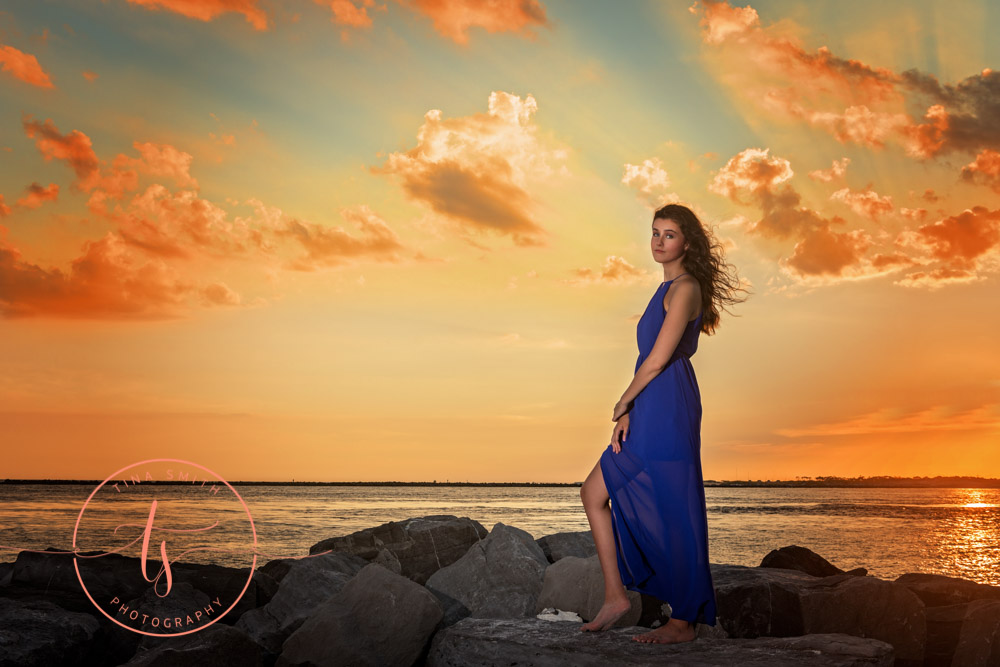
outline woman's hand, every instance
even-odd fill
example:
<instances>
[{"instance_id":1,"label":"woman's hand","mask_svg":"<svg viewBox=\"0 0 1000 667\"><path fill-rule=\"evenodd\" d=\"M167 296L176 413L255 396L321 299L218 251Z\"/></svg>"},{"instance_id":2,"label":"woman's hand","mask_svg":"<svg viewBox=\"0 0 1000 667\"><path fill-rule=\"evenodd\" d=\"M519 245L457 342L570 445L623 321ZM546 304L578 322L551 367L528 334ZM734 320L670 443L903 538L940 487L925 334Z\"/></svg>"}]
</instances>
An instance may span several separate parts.
<instances>
[{"instance_id":1,"label":"woman's hand","mask_svg":"<svg viewBox=\"0 0 1000 667\"><path fill-rule=\"evenodd\" d=\"M618 421L622 416L627 414L629 410L629 404L620 401L614 405L612 421Z\"/></svg>"},{"instance_id":2,"label":"woman's hand","mask_svg":"<svg viewBox=\"0 0 1000 667\"><path fill-rule=\"evenodd\" d=\"M611 444L614 453L618 454L621 450L621 443L625 441L629 426L629 415L626 413L617 421L612 435Z\"/></svg>"}]
</instances>

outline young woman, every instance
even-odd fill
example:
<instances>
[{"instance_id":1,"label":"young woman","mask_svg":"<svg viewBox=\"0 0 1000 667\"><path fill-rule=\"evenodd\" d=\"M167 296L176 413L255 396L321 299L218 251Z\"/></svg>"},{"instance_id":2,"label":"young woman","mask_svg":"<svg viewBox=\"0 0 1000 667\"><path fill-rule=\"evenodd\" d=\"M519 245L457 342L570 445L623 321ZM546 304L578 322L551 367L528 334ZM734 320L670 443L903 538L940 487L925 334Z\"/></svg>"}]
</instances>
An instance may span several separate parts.
<instances>
[{"instance_id":1,"label":"young woman","mask_svg":"<svg viewBox=\"0 0 1000 667\"><path fill-rule=\"evenodd\" d=\"M636 326L639 352L632 381L614 408L612 420L616 422L610 443L581 488L581 495L595 542L605 582L605 601L596 617L581 627L582 631L599 631L609 628L631 608L625 589L646 593L671 605L670 621L655 630L632 637L640 642L675 643L695 639L695 623L716 625L716 604L708 557L706 505L700 457L701 397L690 358L696 351L700 331L711 335L719 325L719 308L746 300L735 297L735 291L744 291L730 265L724 262L722 245L710 237L695 214L685 206L670 203L655 212L652 224L651 248L654 259L663 266L663 279Z\"/></svg>"}]
</instances>

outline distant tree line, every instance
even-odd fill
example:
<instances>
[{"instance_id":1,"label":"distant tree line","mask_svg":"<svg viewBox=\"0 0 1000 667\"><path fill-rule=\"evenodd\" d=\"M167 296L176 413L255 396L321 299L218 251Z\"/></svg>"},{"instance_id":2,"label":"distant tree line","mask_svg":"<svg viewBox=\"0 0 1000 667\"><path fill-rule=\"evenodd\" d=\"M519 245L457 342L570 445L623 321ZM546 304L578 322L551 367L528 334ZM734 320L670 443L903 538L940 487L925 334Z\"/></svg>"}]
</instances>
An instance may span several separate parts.
<instances>
[{"instance_id":1,"label":"distant tree line","mask_svg":"<svg viewBox=\"0 0 1000 667\"><path fill-rule=\"evenodd\" d=\"M1000 488L1000 479L969 476L902 477L894 476L866 476L852 477L830 476L797 476L791 480L704 480L705 487L858 487L875 488L884 487L907 488ZM308 481L228 481L235 486L434 486L469 487L580 487L582 482L547 483L533 482L443 482L433 481L411 482L389 481L336 481L330 482ZM0 484L49 484L54 485L73 484L98 485L103 480L25 479L1 479ZM189 485L193 482L174 480L157 480L142 483L161 485Z\"/></svg>"}]
</instances>

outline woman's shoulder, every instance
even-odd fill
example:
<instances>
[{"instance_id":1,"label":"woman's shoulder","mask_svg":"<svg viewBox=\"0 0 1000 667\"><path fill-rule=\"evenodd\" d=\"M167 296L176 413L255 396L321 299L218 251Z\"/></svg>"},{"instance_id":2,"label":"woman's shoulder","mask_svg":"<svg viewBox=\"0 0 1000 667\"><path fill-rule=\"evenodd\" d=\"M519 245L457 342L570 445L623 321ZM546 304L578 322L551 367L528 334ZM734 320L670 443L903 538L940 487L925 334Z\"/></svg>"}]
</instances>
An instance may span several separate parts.
<instances>
[{"instance_id":1,"label":"woman's shoulder","mask_svg":"<svg viewBox=\"0 0 1000 667\"><path fill-rule=\"evenodd\" d=\"M682 290L687 291L692 291L695 295L700 297L701 291L701 285L699 280L694 276L688 273L679 276L672 282L668 291L674 293ZM675 287L681 288L676 290Z\"/></svg>"},{"instance_id":2,"label":"woman's shoulder","mask_svg":"<svg viewBox=\"0 0 1000 667\"><path fill-rule=\"evenodd\" d=\"M699 281L693 275L687 274L676 277L673 282L668 286L667 292L664 296L664 308L668 309L670 303L681 293L685 293L683 298L689 299L695 310L692 314L695 314L699 309L701 301L701 286Z\"/></svg>"}]
</instances>

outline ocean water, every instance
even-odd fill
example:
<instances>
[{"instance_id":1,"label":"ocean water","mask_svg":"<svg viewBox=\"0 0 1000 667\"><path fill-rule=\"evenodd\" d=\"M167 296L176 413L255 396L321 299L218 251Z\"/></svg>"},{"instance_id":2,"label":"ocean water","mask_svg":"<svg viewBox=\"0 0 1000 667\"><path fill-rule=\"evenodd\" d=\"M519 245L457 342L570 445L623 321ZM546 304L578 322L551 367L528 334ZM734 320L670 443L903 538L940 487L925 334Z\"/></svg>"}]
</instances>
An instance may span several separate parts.
<instances>
[{"instance_id":1,"label":"ocean water","mask_svg":"<svg viewBox=\"0 0 1000 667\"><path fill-rule=\"evenodd\" d=\"M725 488L707 488L710 562L756 566L770 550L793 544L810 548L844 570L863 566L874 576L891 580L906 572L938 573L1000 586L1000 489L901 489ZM192 551L179 560L245 567L252 562L254 533L258 566L274 558L308 556L310 546L324 539L407 518L439 514L473 518L489 530L498 522L522 528L537 538L558 532L590 530L577 487L287 486L236 486L253 522L232 496L210 500L192 496L190 487L158 487L156 526L169 530L188 529L186 544L205 544L211 551ZM93 488L85 485L0 484L0 562L14 561L20 549L72 551L77 520ZM102 504L91 503L81 515L78 550L116 549L141 537L150 511L148 499L136 496ZM152 534L150 558L158 557L160 540L167 539L174 554L181 534L163 531ZM137 555L140 542L121 552ZM82 539L84 535L102 535L98 541Z\"/></svg>"}]
</instances>

